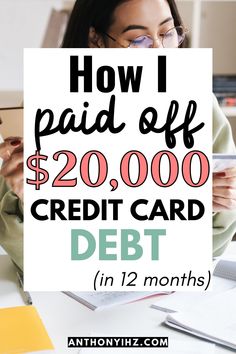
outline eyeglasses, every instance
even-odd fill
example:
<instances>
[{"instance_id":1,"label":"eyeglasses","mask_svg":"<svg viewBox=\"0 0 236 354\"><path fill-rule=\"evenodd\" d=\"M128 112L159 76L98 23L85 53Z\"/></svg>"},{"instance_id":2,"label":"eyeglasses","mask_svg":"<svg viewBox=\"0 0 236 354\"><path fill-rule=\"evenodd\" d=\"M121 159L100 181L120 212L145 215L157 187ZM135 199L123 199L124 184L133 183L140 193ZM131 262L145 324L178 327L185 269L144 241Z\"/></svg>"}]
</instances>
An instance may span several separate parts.
<instances>
[{"instance_id":1,"label":"eyeglasses","mask_svg":"<svg viewBox=\"0 0 236 354\"><path fill-rule=\"evenodd\" d=\"M107 37L116 42L122 47L125 48L153 48L156 41L160 43L163 48L176 48L180 46L183 42L185 38L185 34L189 31L187 29L182 26L177 26L170 29L166 32L162 34L159 34L157 39L156 39L149 35L142 35L137 37L133 40L132 40L128 46L125 46L120 43L117 39L107 33L104 33Z\"/></svg>"}]
</instances>

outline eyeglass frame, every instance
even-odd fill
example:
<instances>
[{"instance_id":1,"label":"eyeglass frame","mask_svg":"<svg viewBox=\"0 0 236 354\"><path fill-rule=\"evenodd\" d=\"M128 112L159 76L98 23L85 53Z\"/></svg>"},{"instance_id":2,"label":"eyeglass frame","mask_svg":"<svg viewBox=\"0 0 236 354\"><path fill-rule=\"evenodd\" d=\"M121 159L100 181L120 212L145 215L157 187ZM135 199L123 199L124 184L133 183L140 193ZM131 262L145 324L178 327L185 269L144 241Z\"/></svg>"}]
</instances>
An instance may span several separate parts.
<instances>
[{"instance_id":1,"label":"eyeglass frame","mask_svg":"<svg viewBox=\"0 0 236 354\"><path fill-rule=\"evenodd\" d=\"M120 45L121 47L126 49L131 48L131 43L137 39L137 38L145 36L153 39L153 43L157 40L150 35L142 35L138 36L131 41L130 40L130 44L127 46L122 45L118 40L109 34L105 32L102 33L104 34L109 38ZM163 32L163 37L161 37L161 41L163 48L167 48L163 46L163 41L166 34L170 31L176 28L180 28L179 27L183 29L184 38L182 42L179 44L177 45L179 46L175 48L177 48L184 42L185 38L185 34L189 32L187 28L182 25L178 25L171 28L167 31L164 34ZM159 36L158 37L159 39Z\"/></svg>"}]
</instances>

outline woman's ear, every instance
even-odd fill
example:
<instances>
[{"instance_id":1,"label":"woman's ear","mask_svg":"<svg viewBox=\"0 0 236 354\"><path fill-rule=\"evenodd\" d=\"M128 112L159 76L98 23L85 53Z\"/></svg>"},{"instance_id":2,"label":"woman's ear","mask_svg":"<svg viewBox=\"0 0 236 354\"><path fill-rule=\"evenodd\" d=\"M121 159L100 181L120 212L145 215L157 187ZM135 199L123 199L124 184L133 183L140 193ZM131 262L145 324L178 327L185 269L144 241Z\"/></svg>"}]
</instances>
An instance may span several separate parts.
<instances>
[{"instance_id":1,"label":"woman's ear","mask_svg":"<svg viewBox=\"0 0 236 354\"><path fill-rule=\"evenodd\" d=\"M94 27L90 27L89 31L88 40L88 47L91 48L104 48L105 46L104 40L102 36L102 35L97 33Z\"/></svg>"}]
</instances>

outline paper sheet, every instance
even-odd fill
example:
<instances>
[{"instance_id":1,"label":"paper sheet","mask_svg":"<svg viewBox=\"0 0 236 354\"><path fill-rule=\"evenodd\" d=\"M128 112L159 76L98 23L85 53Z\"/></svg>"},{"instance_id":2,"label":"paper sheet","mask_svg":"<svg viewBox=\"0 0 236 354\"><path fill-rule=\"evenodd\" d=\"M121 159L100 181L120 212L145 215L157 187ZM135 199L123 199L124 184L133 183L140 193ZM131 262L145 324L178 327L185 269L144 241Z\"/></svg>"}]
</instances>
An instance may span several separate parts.
<instances>
[{"instance_id":1,"label":"paper sheet","mask_svg":"<svg viewBox=\"0 0 236 354\"><path fill-rule=\"evenodd\" d=\"M169 348L149 348L144 349L138 348L134 349L129 348L119 349L118 348L114 349L104 349L100 348L98 349L94 348L90 349L82 349L79 354L112 354L144 354L151 353L176 354L213 354L215 351L215 345L205 342L198 340L190 340L186 341L178 340L173 340L169 336Z\"/></svg>"},{"instance_id":2,"label":"paper sheet","mask_svg":"<svg viewBox=\"0 0 236 354\"><path fill-rule=\"evenodd\" d=\"M167 292L140 292L131 291L127 292L63 292L91 309L96 310L102 310L102 309L117 305L124 304L135 301L143 299L151 296L163 294L167 294Z\"/></svg>"},{"instance_id":3,"label":"paper sheet","mask_svg":"<svg viewBox=\"0 0 236 354\"><path fill-rule=\"evenodd\" d=\"M196 304L200 304L212 298L218 294L230 289L236 288L236 261L219 260L215 267L215 268L211 282L212 282L212 291L202 292L176 292L163 298L158 299L151 307L165 312L174 312L191 310Z\"/></svg>"},{"instance_id":4,"label":"paper sheet","mask_svg":"<svg viewBox=\"0 0 236 354\"><path fill-rule=\"evenodd\" d=\"M39 316L35 307L31 306L20 306L18 307L8 308L4 308L0 309L0 354L5 354L7 353L16 354L36 351L40 350L53 349L53 345Z\"/></svg>"},{"instance_id":5,"label":"paper sheet","mask_svg":"<svg viewBox=\"0 0 236 354\"><path fill-rule=\"evenodd\" d=\"M236 319L235 315L236 311L236 288L235 288L219 294L210 300L195 306L192 310L170 314L166 317L166 323L177 328L203 338L206 338L213 341L230 347L231 348L236 349Z\"/></svg>"}]
</instances>

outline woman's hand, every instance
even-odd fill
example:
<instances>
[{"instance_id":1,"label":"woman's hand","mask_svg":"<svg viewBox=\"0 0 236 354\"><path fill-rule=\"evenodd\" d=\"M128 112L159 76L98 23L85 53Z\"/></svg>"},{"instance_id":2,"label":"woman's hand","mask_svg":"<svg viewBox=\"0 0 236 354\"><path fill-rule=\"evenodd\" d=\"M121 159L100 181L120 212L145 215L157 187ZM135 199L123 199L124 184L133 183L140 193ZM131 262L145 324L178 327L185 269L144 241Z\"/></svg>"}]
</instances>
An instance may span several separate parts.
<instances>
[{"instance_id":1,"label":"woman's hand","mask_svg":"<svg viewBox=\"0 0 236 354\"><path fill-rule=\"evenodd\" d=\"M0 156L3 160L2 167L0 171L0 175L1 175L5 178L6 182L12 191L23 201L23 144L21 138L7 138L4 143L0 144Z\"/></svg>"},{"instance_id":2,"label":"woman's hand","mask_svg":"<svg viewBox=\"0 0 236 354\"><path fill-rule=\"evenodd\" d=\"M213 211L215 212L235 209L236 211L236 168L231 168L217 173L213 173Z\"/></svg>"}]
</instances>

